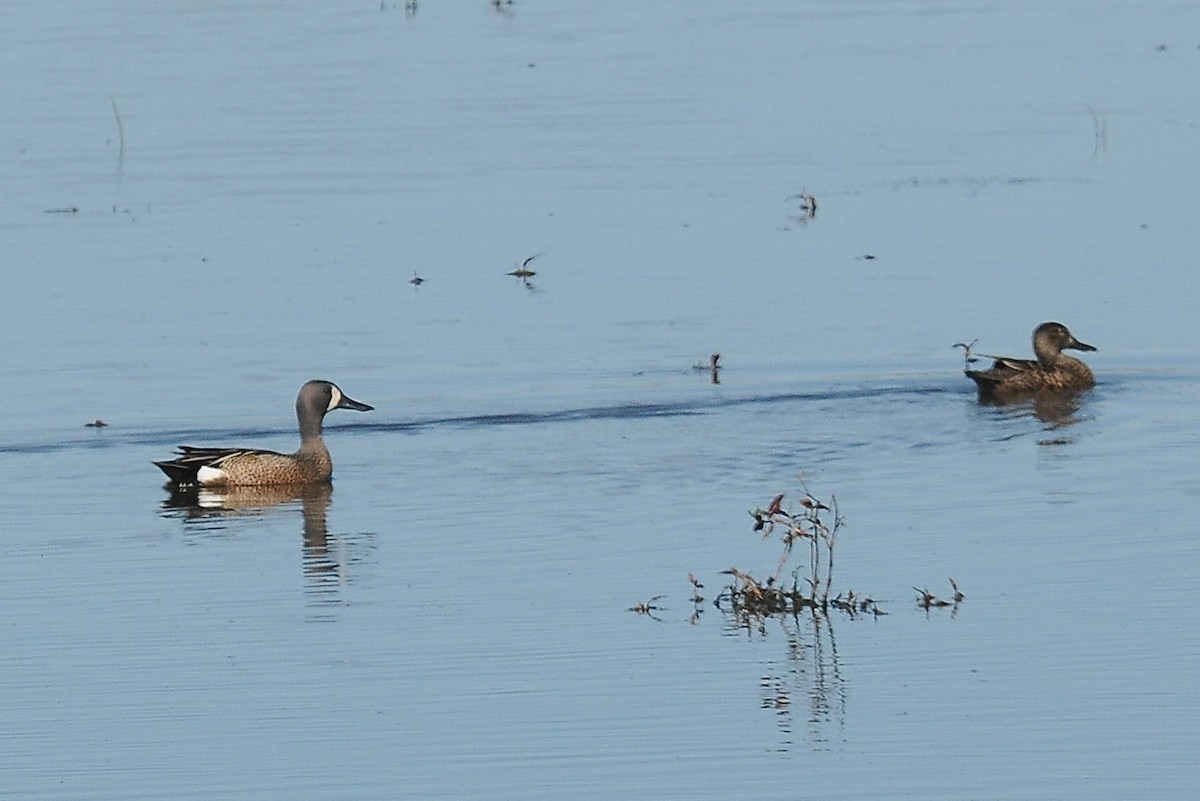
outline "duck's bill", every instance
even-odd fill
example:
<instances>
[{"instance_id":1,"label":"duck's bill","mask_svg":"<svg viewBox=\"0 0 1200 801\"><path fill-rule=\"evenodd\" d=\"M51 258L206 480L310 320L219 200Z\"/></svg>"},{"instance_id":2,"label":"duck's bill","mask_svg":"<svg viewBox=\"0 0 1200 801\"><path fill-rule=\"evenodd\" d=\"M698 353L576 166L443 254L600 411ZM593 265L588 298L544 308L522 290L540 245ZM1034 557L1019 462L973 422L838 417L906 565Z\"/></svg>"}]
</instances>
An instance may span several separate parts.
<instances>
[{"instance_id":1,"label":"duck's bill","mask_svg":"<svg viewBox=\"0 0 1200 801\"><path fill-rule=\"evenodd\" d=\"M343 394L341 400L335 408L342 409L346 409L360 411L373 411L374 407L364 403L355 400Z\"/></svg>"},{"instance_id":2,"label":"duck's bill","mask_svg":"<svg viewBox=\"0 0 1200 801\"><path fill-rule=\"evenodd\" d=\"M1072 338L1072 342L1068 347L1078 350L1083 351L1093 352L1097 350L1097 348L1091 345Z\"/></svg>"}]
</instances>

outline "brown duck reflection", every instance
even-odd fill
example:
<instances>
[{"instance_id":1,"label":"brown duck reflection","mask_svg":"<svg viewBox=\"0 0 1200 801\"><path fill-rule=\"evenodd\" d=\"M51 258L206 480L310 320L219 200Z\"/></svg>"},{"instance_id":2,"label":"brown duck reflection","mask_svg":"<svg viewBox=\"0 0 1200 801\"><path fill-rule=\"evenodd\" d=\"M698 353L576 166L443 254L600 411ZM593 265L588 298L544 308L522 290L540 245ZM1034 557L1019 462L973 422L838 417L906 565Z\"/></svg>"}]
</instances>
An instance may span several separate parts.
<instances>
[{"instance_id":1,"label":"brown duck reflection","mask_svg":"<svg viewBox=\"0 0 1200 801\"><path fill-rule=\"evenodd\" d=\"M1033 401L1033 413L1040 421L1050 424L1054 427L1068 426L1078 422L1078 413L1082 406L1082 400L1078 394L1067 394L1063 395L1047 395L1035 397Z\"/></svg>"},{"instance_id":2,"label":"brown duck reflection","mask_svg":"<svg viewBox=\"0 0 1200 801\"><path fill-rule=\"evenodd\" d=\"M1066 429L1081 421L1080 413L1083 406L1083 399L1078 393L1052 394L1047 393L1034 396L1016 403L1002 404L986 403L981 405L993 414L1004 419L1017 419L1026 417L1031 414L1035 418L1046 425L1047 432Z\"/></svg>"},{"instance_id":3,"label":"brown duck reflection","mask_svg":"<svg viewBox=\"0 0 1200 801\"><path fill-rule=\"evenodd\" d=\"M327 516L332 497L332 484L306 486L231 487L218 490L199 488L170 488L170 496L162 503L165 513L181 516L189 523L208 530L227 529L232 518L288 512L299 505L303 520L303 564L309 592L324 595L336 592L346 573L346 554L338 536L329 534Z\"/></svg>"}]
</instances>

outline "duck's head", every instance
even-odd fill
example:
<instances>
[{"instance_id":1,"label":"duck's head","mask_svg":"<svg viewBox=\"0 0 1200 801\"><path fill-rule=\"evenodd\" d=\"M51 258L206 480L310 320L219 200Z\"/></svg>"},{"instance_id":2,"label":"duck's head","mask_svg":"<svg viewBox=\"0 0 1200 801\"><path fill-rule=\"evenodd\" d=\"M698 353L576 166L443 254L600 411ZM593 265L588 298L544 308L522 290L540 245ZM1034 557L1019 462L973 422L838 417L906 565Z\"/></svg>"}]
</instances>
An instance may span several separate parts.
<instances>
[{"instance_id":1,"label":"duck's head","mask_svg":"<svg viewBox=\"0 0 1200 801\"><path fill-rule=\"evenodd\" d=\"M346 395L332 382L321 380L311 380L304 384L300 390L296 402L297 416L301 426L302 434L314 424L319 425L325 414L335 409L347 409L359 411L372 411L373 407L355 400Z\"/></svg>"},{"instance_id":2,"label":"duck's head","mask_svg":"<svg viewBox=\"0 0 1200 801\"><path fill-rule=\"evenodd\" d=\"M1052 366L1063 350L1072 349L1083 351L1096 351L1096 347L1077 340L1063 324L1055 322L1047 322L1038 326L1033 333L1033 348L1039 362L1046 367Z\"/></svg>"}]
</instances>

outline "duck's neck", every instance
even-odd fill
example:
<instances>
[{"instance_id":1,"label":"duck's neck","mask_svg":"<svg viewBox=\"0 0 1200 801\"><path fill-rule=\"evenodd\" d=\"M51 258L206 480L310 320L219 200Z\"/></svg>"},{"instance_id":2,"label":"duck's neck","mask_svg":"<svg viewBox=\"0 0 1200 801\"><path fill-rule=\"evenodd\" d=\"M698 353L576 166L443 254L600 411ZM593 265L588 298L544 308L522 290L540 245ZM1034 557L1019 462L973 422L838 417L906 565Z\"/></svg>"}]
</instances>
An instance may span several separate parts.
<instances>
[{"instance_id":1,"label":"duck's neck","mask_svg":"<svg viewBox=\"0 0 1200 801\"><path fill-rule=\"evenodd\" d=\"M328 481L332 475L332 460L328 450L321 438L318 437L302 441L300 448L292 455L306 475L308 480L314 482L321 482Z\"/></svg>"},{"instance_id":2,"label":"duck's neck","mask_svg":"<svg viewBox=\"0 0 1200 801\"><path fill-rule=\"evenodd\" d=\"M311 442L321 443L322 439L322 418L319 416L306 419L306 415L298 414L299 430L301 439L302 447Z\"/></svg>"},{"instance_id":3,"label":"duck's neck","mask_svg":"<svg viewBox=\"0 0 1200 801\"><path fill-rule=\"evenodd\" d=\"M1054 370L1092 378L1092 373L1089 367L1082 361L1078 359L1060 352L1054 358L1049 368Z\"/></svg>"},{"instance_id":4,"label":"duck's neck","mask_svg":"<svg viewBox=\"0 0 1200 801\"><path fill-rule=\"evenodd\" d=\"M1035 340L1034 345L1035 357L1041 367L1046 370L1050 370L1054 369L1061 359L1070 359L1071 357L1065 356L1062 352L1051 347L1046 347Z\"/></svg>"}]
</instances>

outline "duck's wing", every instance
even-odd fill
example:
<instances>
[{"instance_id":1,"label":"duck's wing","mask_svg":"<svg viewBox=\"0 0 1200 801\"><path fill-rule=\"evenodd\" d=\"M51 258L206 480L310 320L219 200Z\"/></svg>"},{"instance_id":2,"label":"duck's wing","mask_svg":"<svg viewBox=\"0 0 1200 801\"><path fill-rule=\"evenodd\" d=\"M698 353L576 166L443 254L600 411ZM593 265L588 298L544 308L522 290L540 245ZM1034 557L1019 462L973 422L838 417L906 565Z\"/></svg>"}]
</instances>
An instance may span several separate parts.
<instances>
[{"instance_id":1,"label":"duck's wing","mask_svg":"<svg viewBox=\"0 0 1200 801\"><path fill-rule=\"evenodd\" d=\"M1025 373L1039 369L1039 363L1035 360L1021 359L1006 357L994 357L994 362L991 370L998 370L1013 373Z\"/></svg>"},{"instance_id":2,"label":"duck's wing","mask_svg":"<svg viewBox=\"0 0 1200 801\"><path fill-rule=\"evenodd\" d=\"M992 357L994 361L992 367L986 370L965 370L966 375L971 378L982 388L1010 381L1016 377L1039 369L1039 363L1035 360L1018 359L1007 357Z\"/></svg>"},{"instance_id":3,"label":"duck's wing","mask_svg":"<svg viewBox=\"0 0 1200 801\"><path fill-rule=\"evenodd\" d=\"M175 456L171 459L153 462L168 476L170 482L180 485L196 484L198 471L204 467L218 467L233 458L256 455L282 456L277 452L261 449L180 446Z\"/></svg>"}]
</instances>

